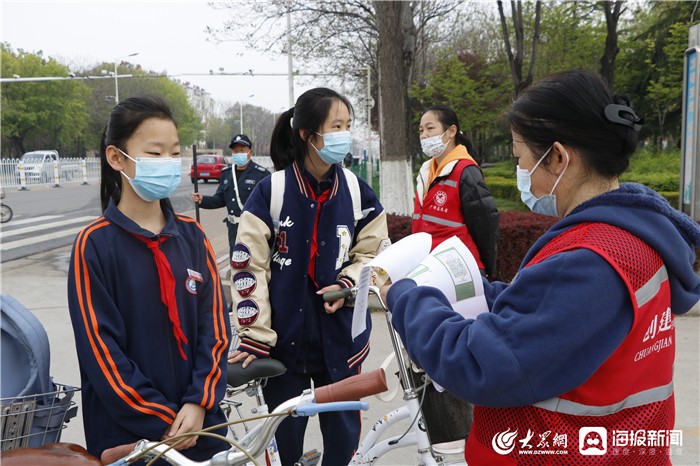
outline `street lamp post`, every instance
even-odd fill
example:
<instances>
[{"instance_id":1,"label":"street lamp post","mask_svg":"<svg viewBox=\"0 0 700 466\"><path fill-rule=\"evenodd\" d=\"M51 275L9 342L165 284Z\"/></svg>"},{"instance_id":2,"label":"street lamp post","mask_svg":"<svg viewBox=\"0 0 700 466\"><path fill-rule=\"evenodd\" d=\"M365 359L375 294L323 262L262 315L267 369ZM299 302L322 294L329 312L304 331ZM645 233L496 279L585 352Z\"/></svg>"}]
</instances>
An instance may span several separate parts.
<instances>
[{"instance_id":1,"label":"street lamp post","mask_svg":"<svg viewBox=\"0 0 700 466\"><path fill-rule=\"evenodd\" d=\"M242 101L239 101L239 105L240 119L239 124L240 122L240 134L243 134L243 118L242 105ZM254 97L255 94L252 94L247 97L249 98Z\"/></svg>"},{"instance_id":2,"label":"street lamp post","mask_svg":"<svg viewBox=\"0 0 700 466\"><path fill-rule=\"evenodd\" d=\"M119 99L118 78L118 69L117 71L118 61L124 58L131 57L135 56L139 54L139 52L135 52L121 57L115 58L114 63L114 69L115 91L115 104L119 103Z\"/></svg>"}]
</instances>

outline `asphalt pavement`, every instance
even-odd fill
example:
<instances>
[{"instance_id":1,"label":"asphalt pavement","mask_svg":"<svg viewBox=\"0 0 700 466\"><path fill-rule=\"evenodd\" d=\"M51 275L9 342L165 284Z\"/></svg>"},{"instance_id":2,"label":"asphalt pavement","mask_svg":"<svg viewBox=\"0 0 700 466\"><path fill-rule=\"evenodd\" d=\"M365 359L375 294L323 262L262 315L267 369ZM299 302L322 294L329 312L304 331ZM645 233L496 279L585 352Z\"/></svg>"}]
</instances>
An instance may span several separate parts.
<instances>
[{"instance_id":1,"label":"asphalt pavement","mask_svg":"<svg viewBox=\"0 0 700 466\"><path fill-rule=\"evenodd\" d=\"M80 386L80 378L71 325L67 307L66 286L70 247L64 247L3 263L1 271L0 291L13 296L36 315L47 331L51 349L51 374L56 382L74 386ZM676 341L677 353L675 369L676 416L676 429L682 430L682 447L674 447L671 458L674 465L700 465L700 323L699 310L697 306L691 314L676 319ZM228 249L226 226L222 221L224 210L200 210L200 220L209 237L217 256L221 258L222 274L226 274L225 268ZM383 314L373 313L374 329L371 341L372 351L362 370L367 371L378 367L391 350ZM399 406L401 402L400 395L388 404L373 398L369 399L371 409L363 414L363 434L369 430L375 420ZM79 405L78 416L68 423L60 440L80 444L85 444L81 417L82 411ZM395 451L378 461L379 465L401 465L416 464L416 456L409 451ZM322 445L315 417L310 423L306 447L321 449ZM387 371L390 386L396 386L397 382L392 375L393 371ZM80 405L80 397L76 396L76 402ZM194 211L184 213L194 216Z\"/></svg>"}]
</instances>

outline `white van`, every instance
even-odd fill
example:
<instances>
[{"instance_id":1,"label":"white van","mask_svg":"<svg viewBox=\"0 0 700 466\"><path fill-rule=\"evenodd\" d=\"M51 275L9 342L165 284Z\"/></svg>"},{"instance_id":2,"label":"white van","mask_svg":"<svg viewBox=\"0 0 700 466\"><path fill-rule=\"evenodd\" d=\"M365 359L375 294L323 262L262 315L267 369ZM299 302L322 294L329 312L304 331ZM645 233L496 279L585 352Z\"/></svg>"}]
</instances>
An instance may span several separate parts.
<instances>
[{"instance_id":1,"label":"white van","mask_svg":"<svg viewBox=\"0 0 700 466\"><path fill-rule=\"evenodd\" d=\"M20 160L24 165L25 175L27 182L36 182L47 183L54 179L54 163L59 161L59 153L55 150L36 150L38 151L27 152L21 156ZM15 169L15 174L18 179L20 175L19 170L19 165Z\"/></svg>"}]
</instances>

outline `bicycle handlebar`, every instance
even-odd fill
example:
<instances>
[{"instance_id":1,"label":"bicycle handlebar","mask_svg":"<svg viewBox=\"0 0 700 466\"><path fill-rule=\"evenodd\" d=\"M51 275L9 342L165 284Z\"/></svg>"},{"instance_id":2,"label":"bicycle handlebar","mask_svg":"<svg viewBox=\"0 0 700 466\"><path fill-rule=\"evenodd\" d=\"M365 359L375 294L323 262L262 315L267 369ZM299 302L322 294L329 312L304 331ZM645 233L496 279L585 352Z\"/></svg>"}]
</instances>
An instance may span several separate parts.
<instances>
[{"instance_id":1,"label":"bicycle handlebar","mask_svg":"<svg viewBox=\"0 0 700 466\"><path fill-rule=\"evenodd\" d=\"M337 411L357 411L361 410L365 411L369 409L368 403L363 401L343 401L341 402L321 403L323 404L315 403L309 403L298 406L295 411L298 416L312 416L319 413Z\"/></svg>"},{"instance_id":2,"label":"bicycle handlebar","mask_svg":"<svg viewBox=\"0 0 700 466\"><path fill-rule=\"evenodd\" d=\"M119 460L129 455L135 448L138 443L139 442L135 442L130 444L120 445L104 450L100 458L101 462L105 465L115 465L128 464L125 462L116 462Z\"/></svg>"},{"instance_id":3,"label":"bicycle handlebar","mask_svg":"<svg viewBox=\"0 0 700 466\"><path fill-rule=\"evenodd\" d=\"M332 302L341 299L346 299L354 295L356 291L355 286L350 288L342 288L338 290L330 291L323 294L324 301L328 302Z\"/></svg>"},{"instance_id":4,"label":"bicycle handlebar","mask_svg":"<svg viewBox=\"0 0 700 466\"><path fill-rule=\"evenodd\" d=\"M384 371L380 368L373 371L353 376L335 383L317 388L314 392L316 403L325 403L337 401L350 401L357 400L363 397L372 395L386 391L388 388Z\"/></svg>"}]
</instances>

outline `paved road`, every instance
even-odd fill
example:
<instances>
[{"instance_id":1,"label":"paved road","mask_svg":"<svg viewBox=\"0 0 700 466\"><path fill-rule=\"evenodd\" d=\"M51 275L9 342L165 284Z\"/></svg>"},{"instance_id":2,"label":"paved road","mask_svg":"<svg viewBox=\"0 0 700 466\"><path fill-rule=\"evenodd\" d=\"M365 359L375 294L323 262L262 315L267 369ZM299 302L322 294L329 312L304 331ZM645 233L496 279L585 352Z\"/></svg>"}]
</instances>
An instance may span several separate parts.
<instances>
[{"instance_id":1,"label":"paved road","mask_svg":"<svg viewBox=\"0 0 700 466\"><path fill-rule=\"evenodd\" d=\"M99 195L99 186L95 184L87 185L74 184L58 188L53 188L42 186L33 187L30 191L7 191L5 202L15 210L13 218L10 222L0 225L0 262L6 262L30 255L70 245L81 228L101 215ZM179 212L185 212L194 208L189 196L193 189L191 183L183 183L171 198L174 208ZM200 191L205 194L213 194L217 187L216 183L200 184Z\"/></svg>"},{"instance_id":2,"label":"paved road","mask_svg":"<svg viewBox=\"0 0 700 466\"><path fill-rule=\"evenodd\" d=\"M57 382L72 385L79 385L79 374L66 298L66 278L70 248L66 246L2 263L1 292L13 295L39 318L48 333L51 347L51 374ZM676 401L677 405L676 428L683 431L683 448L674 450L672 460L674 465L700 465L700 379L700 319L695 311L694 315L677 319L677 355L675 371L676 375ZM225 257L228 249L225 226L221 221L223 210L207 211L201 210L201 221L210 238L215 251L221 257ZM372 351L363 369L370 370L379 366L387 354L391 351L382 315L374 313L374 330L371 341ZM369 411L363 414L363 431L370 429L373 422L383 414L392 410L401 403L398 398L387 404L372 397ZM80 415L69 423L61 440L81 444L85 443ZM379 465L401 465L416 464L415 458L409 451L395 451L380 460ZM311 422L306 448L321 448L321 442L315 417ZM396 386L397 380L389 374L390 385Z\"/></svg>"}]
</instances>

